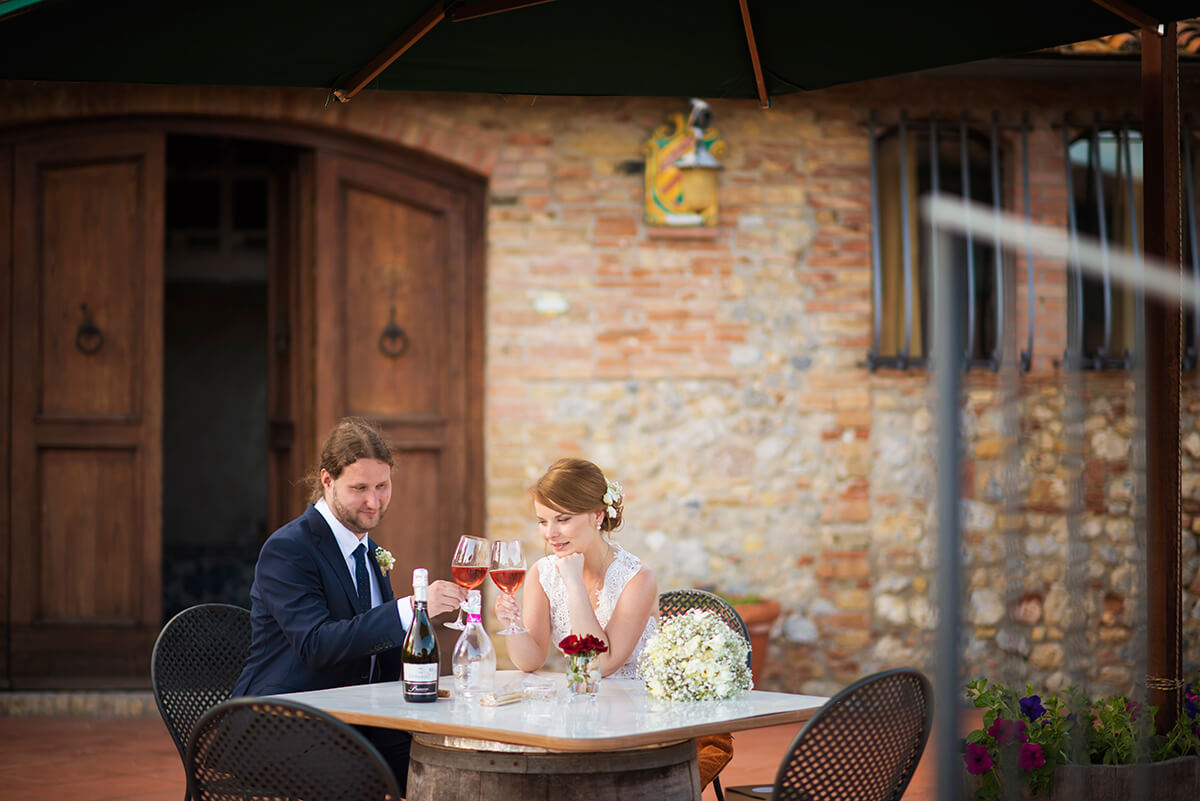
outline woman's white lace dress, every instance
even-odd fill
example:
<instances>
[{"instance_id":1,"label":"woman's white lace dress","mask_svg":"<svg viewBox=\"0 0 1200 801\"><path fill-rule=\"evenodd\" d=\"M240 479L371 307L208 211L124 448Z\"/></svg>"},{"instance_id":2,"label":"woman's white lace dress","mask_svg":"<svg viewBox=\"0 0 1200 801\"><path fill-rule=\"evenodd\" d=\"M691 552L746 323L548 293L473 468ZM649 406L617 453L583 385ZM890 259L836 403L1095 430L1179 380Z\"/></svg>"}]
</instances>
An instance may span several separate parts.
<instances>
[{"instance_id":1,"label":"woman's white lace dress","mask_svg":"<svg viewBox=\"0 0 1200 801\"><path fill-rule=\"evenodd\" d=\"M642 563L637 557L614 544L614 558L607 570L603 586L599 592L599 601L595 611L600 626L606 628L625 586L642 569ZM540 583L550 604L552 647L571 633L566 585L555 567L556 555L551 555L541 559L536 563ZM610 675L616 678L636 678L637 661L648 640L657 630L656 619L652 616L648 620L645 628L630 656L620 668Z\"/></svg>"}]
</instances>

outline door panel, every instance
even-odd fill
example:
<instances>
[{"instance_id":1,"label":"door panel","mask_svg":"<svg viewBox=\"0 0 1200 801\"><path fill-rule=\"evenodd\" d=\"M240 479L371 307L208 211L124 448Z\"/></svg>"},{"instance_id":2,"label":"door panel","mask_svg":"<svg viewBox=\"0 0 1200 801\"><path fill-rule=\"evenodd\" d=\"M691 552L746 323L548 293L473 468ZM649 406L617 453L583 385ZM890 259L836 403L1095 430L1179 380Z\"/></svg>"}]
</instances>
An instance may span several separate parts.
<instances>
[{"instance_id":1,"label":"door panel","mask_svg":"<svg viewBox=\"0 0 1200 801\"><path fill-rule=\"evenodd\" d=\"M161 622L161 473L163 180L164 142L160 134L71 136L15 146L13 230L13 374L27 378L13 384L11 452L23 471L10 477L13 563L11 605L11 676L15 687L147 686L149 653Z\"/></svg>"},{"instance_id":2,"label":"door panel","mask_svg":"<svg viewBox=\"0 0 1200 801\"><path fill-rule=\"evenodd\" d=\"M10 539L11 533L10 508L10 489L0 492L0 689L11 688L9 666L10 640ZM12 262L12 146L0 145L0 310L11 310ZM10 486L10 431L11 333L12 314L5 314L4 320L0 321L0 480L6 488Z\"/></svg>"},{"instance_id":3,"label":"door panel","mask_svg":"<svg viewBox=\"0 0 1200 801\"><path fill-rule=\"evenodd\" d=\"M376 343L390 322L403 327L405 336L391 345L396 350L405 349L399 358L384 357L379 347L352 347L346 352L346 392L360 408L385 410L398 415L439 415L445 409L447 388L442 381L430 380L451 357L447 332L444 264L448 222L441 208L421 208L392 197L350 186L344 194L347 231L345 248L347 298L372 299L359 309L352 299L347 307L346 334L348 343Z\"/></svg>"},{"instance_id":4,"label":"door panel","mask_svg":"<svg viewBox=\"0 0 1200 801\"><path fill-rule=\"evenodd\" d=\"M132 572L139 564L140 532L125 523L137 519L136 499L123 488L137 485L137 453L129 449L74 449L41 447L37 472L41 480L40 498L50 501L43 504L44 554L49 555L69 555L69 563L45 558L40 565L40 587L50 590L41 594L36 612L39 623L50 625L105 621L127 625L139 619L139 592L142 576ZM69 492L69 503L55 502Z\"/></svg>"},{"instance_id":5,"label":"door panel","mask_svg":"<svg viewBox=\"0 0 1200 801\"><path fill-rule=\"evenodd\" d=\"M38 223L43 230L35 253L39 263L37 306L41 349L38 412L39 418L112 419L133 420L141 415L140 363L132 349L140 348L137 288L144 282L143 265L131 258L143 233L134 222L140 202L138 185L144 171L138 157L120 157L100 163L44 164L37 177L41 194ZM87 318L100 328L102 340L95 336L83 340L85 348L99 347L88 353L77 345L78 328Z\"/></svg>"},{"instance_id":6,"label":"door panel","mask_svg":"<svg viewBox=\"0 0 1200 801\"><path fill-rule=\"evenodd\" d=\"M477 246L481 239L482 193L452 174L444 181L355 158L318 152L316 165L315 390L316 450L336 420L347 414L361 415L380 426L396 457L391 508L374 536L397 557L392 582L397 594L409 594L413 567L428 567L432 579L449 579L449 562L460 533L482 534L482 423L479 399L472 397L482 377L482 260Z\"/></svg>"}]
</instances>

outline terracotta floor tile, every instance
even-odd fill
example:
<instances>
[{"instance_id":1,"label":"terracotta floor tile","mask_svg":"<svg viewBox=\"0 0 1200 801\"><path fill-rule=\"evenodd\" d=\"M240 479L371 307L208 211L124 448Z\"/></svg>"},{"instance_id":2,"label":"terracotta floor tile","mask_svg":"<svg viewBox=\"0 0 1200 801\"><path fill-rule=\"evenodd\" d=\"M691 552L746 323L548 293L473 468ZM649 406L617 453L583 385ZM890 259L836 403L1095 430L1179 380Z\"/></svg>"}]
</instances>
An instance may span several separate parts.
<instances>
[{"instance_id":1,"label":"terracotta floor tile","mask_svg":"<svg viewBox=\"0 0 1200 801\"><path fill-rule=\"evenodd\" d=\"M67 801L182 801L186 781L181 760L161 720L150 718L61 718L0 718L0 796L5 801L44 801L49 798ZM726 786L756 783L771 784L783 756L800 727L792 725L735 733L733 759L720 776ZM932 741L902 801L936 801L933 766L934 745ZM711 786L702 794L703 801L716 801Z\"/></svg>"}]
</instances>

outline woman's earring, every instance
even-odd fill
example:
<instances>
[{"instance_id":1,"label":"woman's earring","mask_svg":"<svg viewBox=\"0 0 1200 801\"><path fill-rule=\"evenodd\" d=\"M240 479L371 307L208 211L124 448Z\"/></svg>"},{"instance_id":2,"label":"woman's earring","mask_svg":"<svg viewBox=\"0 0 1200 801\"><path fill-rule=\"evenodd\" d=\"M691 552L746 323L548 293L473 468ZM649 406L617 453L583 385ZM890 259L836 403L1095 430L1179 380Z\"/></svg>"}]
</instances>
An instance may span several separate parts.
<instances>
[{"instance_id":1,"label":"woman's earring","mask_svg":"<svg viewBox=\"0 0 1200 801\"><path fill-rule=\"evenodd\" d=\"M602 519L598 519L596 523L596 526L597 530L601 530L602 526Z\"/></svg>"}]
</instances>

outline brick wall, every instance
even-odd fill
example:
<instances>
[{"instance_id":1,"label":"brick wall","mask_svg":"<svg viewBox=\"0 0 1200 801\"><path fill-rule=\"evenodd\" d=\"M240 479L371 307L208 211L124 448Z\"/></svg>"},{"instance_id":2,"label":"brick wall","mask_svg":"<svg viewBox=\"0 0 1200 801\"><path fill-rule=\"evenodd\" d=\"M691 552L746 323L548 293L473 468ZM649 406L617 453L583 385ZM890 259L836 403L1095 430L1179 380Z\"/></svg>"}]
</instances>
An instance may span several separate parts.
<instances>
[{"instance_id":1,"label":"brick wall","mask_svg":"<svg viewBox=\"0 0 1200 801\"><path fill-rule=\"evenodd\" d=\"M0 124L123 114L194 113L278 120L368 136L426 153L488 176L487 254L486 447L488 537L525 537L540 554L522 492L555 457L579 453L595 460L627 489L627 523L618 540L653 566L661 588L697 584L770 595L782 601L765 682L771 688L827 693L870 670L905 662L927 667L936 617L932 599L933 418L925 371L867 371L863 364L872 336L868 109L957 118L965 108L983 120L995 109L1010 123L1029 112L1032 213L1036 221L1057 226L1066 222L1061 135L1053 126L1065 110L1139 113L1138 84L1070 86L902 78L777 99L768 112L749 101L714 101L714 124L729 145L720 180L720 224L713 237L663 238L641 222L642 175L623 170L652 131L684 106L675 99L549 98L364 93L348 105L326 104L324 91L0 83ZM965 406L973 451L967 465L968 667L1048 681L1074 677L1052 646L1066 641L1062 607L1065 561L1067 509L1060 495L1067 479L1060 459L1067 381L1056 364L1064 349L1066 284L1060 264L1040 258L1036 263L1034 374L1005 382L974 373ZM1087 540L1101 575L1091 621L1107 613L1130 633L1139 589L1113 573L1132 556L1128 506L1097 513L1102 533ZM1084 446L1108 453L1102 466L1085 454L1091 490L1107 493L1129 462L1093 434ZM1130 404L1118 408L1110 397L1128 392L1123 383L1087 400L1101 429L1127 427ZM1082 640L1088 659L1126 665L1138 655L1103 630ZM1023 259L1016 271L1016 349L1022 348L1028 310ZM1004 579L1006 548L1017 548L1020 565L1039 565L1038 581ZM1134 672L1081 670L1077 679L1122 689ZM1024 466L1028 481L1005 484L996 477L1010 462ZM1197 658L1196 621L1188 606L1189 655ZM1004 190L1017 209L1023 202L1022 187L1011 179ZM1189 526L1200 496L1189 471ZM1192 433L1196 402L1192 400L1184 430Z\"/></svg>"}]
</instances>

